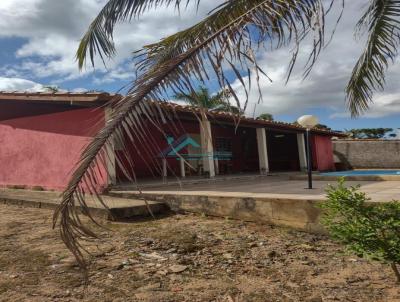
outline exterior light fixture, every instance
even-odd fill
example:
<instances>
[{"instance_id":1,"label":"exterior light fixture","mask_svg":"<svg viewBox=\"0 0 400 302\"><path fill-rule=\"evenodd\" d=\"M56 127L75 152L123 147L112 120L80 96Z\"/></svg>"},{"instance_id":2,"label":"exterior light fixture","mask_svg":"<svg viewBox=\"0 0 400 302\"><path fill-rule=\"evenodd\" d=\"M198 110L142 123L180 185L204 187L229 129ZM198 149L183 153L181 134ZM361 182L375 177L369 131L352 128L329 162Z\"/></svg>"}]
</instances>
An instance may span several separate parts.
<instances>
[{"instance_id":1,"label":"exterior light fixture","mask_svg":"<svg viewBox=\"0 0 400 302\"><path fill-rule=\"evenodd\" d=\"M310 134L310 130L318 124L319 122L318 118L312 115L304 115L297 119L298 125L299 123L302 127L306 128L306 132L307 160L308 184L308 189L312 189L312 166L311 147Z\"/></svg>"}]
</instances>

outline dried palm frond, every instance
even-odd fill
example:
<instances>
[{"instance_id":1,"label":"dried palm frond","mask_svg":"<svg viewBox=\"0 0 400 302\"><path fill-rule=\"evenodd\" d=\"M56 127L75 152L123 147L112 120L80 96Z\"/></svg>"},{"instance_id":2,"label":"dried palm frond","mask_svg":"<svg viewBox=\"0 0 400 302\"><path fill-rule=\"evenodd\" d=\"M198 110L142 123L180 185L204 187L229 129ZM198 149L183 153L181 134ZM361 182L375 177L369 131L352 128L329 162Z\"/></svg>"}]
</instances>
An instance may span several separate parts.
<instances>
[{"instance_id":1,"label":"dried palm frond","mask_svg":"<svg viewBox=\"0 0 400 302\"><path fill-rule=\"evenodd\" d=\"M82 39L77 52L77 56L80 68L83 67L87 54L90 55L92 65L94 68L94 56L99 55L104 63L104 57L110 58L114 55L116 51L113 39L113 34L114 28L117 22L129 20L144 13L147 10L163 5L174 5L178 10L182 2L187 6L191 3L199 4L200 0L109 0L94 20L90 25L88 30Z\"/></svg>"},{"instance_id":2,"label":"dried palm frond","mask_svg":"<svg viewBox=\"0 0 400 302\"><path fill-rule=\"evenodd\" d=\"M346 89L348 106L353 117L357 116L369 108L375 91L384 90L385 80L385 74L388 67L389 63L394 61L398 53L398 49L400 40L400 1L396 0L373 0L365 13L360 20L357 25L359 31L366 30L368 34L368 38L365 50L358 60L352 72L351 78Z\"/></svg>"},{"instance_id":3,"label":"dried palm frond","mask_svg":"<svg viewBox=\"0 0 400 302\"><path fill-rule=\"evenodd\" d=\"M314 33L314 47L311 52L310 61L312 65L324 42L324 7L321 1L271 0L228 0L210 15L211 19L223 18L213 23L205 30L196 30L194 36L184 32L182 40L177 36L163 40L159 46L150 46L144 50L145 58L139 63L141 72L129 91L127 96L118 101L114 106L112 116L83 152L77 167L62 197L62 202L54 216L54 224L60 222L62 239L78 260L79 265L84 268L86 264L81 243L82 239L95 238L95 234L80 222L76 206L80 206L88 214L85 194L89 193L99 198L97 185L99 177L96 167L110 164L111 158L109 145L116 139L122 141L126 139L131 146L139 143L151 151L157 150L157 146L146 127L146 123L153 125L160 133L165 134L166 127L174 127L174 117L155 102L151 104L150 100L167 100L169 94L190 94L195 92L198 83L205 82L210 79L217 80L223 90L228 87L230 93L238 100L234 90L229 82L236 77L245 87L243 75L249 75L251 71L262 72L258 65L254 51L263 45L273 43L277 48L293 41L297 46L310 31ZM114 5L102 11L100 21L91 27L82 42L78 56L81 67L87 54L93 59L95 51L103 50L107 56L111 54L108 37L112 37L112 29L116 21L129 18L152 5L179 3L181 1L143 0L119 1L111 0L107 5ZM128 177L135 169L135 160L127 151L123 156L128 165L124 170ZM123 166L122 159L117 159L116 164ZM165 42L174 40L171 46ZM136 181L133 172L132 181ZM297 58L294 54L292 62ZM233 11L227 12L228 7Z\"/></svg>"}]
</instances>

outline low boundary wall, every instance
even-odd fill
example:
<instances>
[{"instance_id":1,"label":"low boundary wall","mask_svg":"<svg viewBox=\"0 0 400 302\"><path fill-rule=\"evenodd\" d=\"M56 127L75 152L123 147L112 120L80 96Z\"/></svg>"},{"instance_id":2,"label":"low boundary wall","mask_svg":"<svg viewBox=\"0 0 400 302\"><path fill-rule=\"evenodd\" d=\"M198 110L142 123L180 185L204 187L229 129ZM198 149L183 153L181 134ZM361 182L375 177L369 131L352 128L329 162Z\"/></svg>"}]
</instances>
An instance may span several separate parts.
<instances>
[{"instance_id":1,"label":"low boundary wall","mask_svg":"<svg viewBox=\"0 0 400 302\"><path fill-rule=\"evenodd\" d=\"M172 210L177 212L181 211L199 213L205 214L210 216L225 217L247 221L266 223L279 226L283 226L313 233L325 233L322 227L319 223L319 218L321 211L316 205L324 200L310 199L295 199L264 197L256 197L240 196L233 194L216 195L181 192L165 192L161 193L145 192L141 194L130 192L120 192L110 192L110 195L125 198L145 199L159 201L167 203Z\"/></svg>"},{"instance_id":2,"label":"low boundary wall","mask_svg":"<svg viewBox=\"0 0 400 302\"><path fill-rule=\"evenodd\" d=\"M400 169L400 140L335 140L333 144L334 159L336 163L341 163L345 169Z\"/></svg>"}]
</instances>

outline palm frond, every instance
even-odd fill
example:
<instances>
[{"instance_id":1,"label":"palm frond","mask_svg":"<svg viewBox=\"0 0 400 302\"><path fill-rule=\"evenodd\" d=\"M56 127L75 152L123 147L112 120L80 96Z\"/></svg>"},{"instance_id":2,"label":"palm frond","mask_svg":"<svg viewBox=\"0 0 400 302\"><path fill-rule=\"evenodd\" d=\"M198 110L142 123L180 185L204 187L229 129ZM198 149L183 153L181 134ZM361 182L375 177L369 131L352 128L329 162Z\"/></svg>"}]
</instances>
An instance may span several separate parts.
<instances>
[{"instance_id":1,"label":"palm frond","mask_svg":"<svg viewBox=\"0 0 400 302\"><path fill-rule=\"evenodd\" d=\"M99 55L105 64L105 58L110 58L114 56L116 51L113 39L113 34L116 23L124 21L128 21L143 14L146 10L163 5L173 5L178 9L183 2L186 6L192 3L199 4L200 0L109 0L94 20L90 25L87 31L81 40L76 56L79 64L79 68L83 68L88 54L92 65L94 68L94 59L96 55Z\"/></svg>"},{"instance_id":2,"label":"palm frond","mask_svg":"<svg viewBox=\"0 0 400 302\"><path fill-rule=\"evenodd\" d=\"M260 47L263 42L269 43L276 38L280 44L293 41L298 45L308 31L316 31L316 39L315 45L323 45L324 32L322 23L314 20L322 20L323 6L321 1L275 0L234 0L226 2L239 4L242 9L236 9L226 20L225 24L211 30L179 50L177 54L170 58L156 61L150 55L144 64L147 66L134 82L127 96L118 101L114 106L111 118L106 121L106 125L94 138L84 151L69 183L62 196L62 201L53 218L54 226L59 222L62 239L77 259L82 268L86 265L81 243L85 238L95 238L95 234L80 222L76 206L80 206L90 217L85 199L86 194L94 195L99 199L97 184L100 176L96 167L109 164L112 158L109 146L115 140L121 141L128 140L123 147L126 151L130 145L140 144L148 148L150 153L158 148L144 123L149 123L165 135L165 125L173 127L173 117L168 117L168 113L151 100L169 100L168 95L180 93L188 95L194 92L199 83L216 77L221 89L227 89L238 100L236 95L230 84L231 77L227 76L227 66L233 69L232 73L243 83L242 74L248 75L253 67L256 72L261 70L253 54L253 49ZM135 159L127 151L124 155L124 160L117 158L116 163L123 169L123 162L128 162L129 167L123 171L129 176L129 172L135 170ZM169 1L155 0L147 2L155 4ZM134 171L131 180L136 182ZM318 54L318 46L313 51ZM226 6L222 6L215 14Z\"/></svg>"},{"instance_id":3,"label":"palm frond","mask_svg":"<svg viewBox=\"0 0 400 302\"><path fill-rule=\"evenodd\" d=\"M384 89L385 82L385 74L390 62L393 62L398 53L399 40L400 34L400 1L396 0L373 0L367 10L358 23L358 30L366 29L368 33L368 38L365 49L356 64L352 72L351 78L346 89L346 98L348 106L353 117L357 116L368 109L373 100L373 96L375 91Z\"/></svg>"}]
</instances>

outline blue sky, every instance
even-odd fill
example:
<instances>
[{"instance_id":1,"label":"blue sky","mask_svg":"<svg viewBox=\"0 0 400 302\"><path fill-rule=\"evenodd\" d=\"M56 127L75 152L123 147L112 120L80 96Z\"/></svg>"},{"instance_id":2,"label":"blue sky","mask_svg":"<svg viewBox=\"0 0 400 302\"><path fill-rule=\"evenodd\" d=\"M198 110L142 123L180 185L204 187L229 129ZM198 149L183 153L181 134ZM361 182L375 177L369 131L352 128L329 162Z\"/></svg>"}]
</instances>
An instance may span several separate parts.
<instances>
[{"instance_id":1,"label":"blue sky","mask_svg":"<svg viewBox=\"0 0 400 302\"><path fill-rule=\"evenodd\" d=\"M107 64L108 69L104 68L100 61L96 62L96 71L89 67L84 72L79 72L74 56L80 38L91 21L104 4L106 0L1 0L0 8L0 90L40 90L43 85L56 85L62 89L74 91L97 90L115 92L129 83L134 74L134 67L131 61L131 53L147 43L151 43L188 26L199 20L218 3L223 0L202 0L198 13L192 6L184 13L179 14L172 9L164 9L157 11L151 11L135 22L119 25L115 34L118 55ZM361 52L364 40L356 41L353 36L353 31L356 20L365 7L367 0L346 1L346 10L333 41L323 53L310 76L302 82L300 67L295 72L288 85L284 86L284 77L289 56L289 49L282 49L278 51L258 54L263 68L274 81L270 83L265 79L260 80L264 99L263 103L256 106L256 115L265 112L272 113L276 119L291 122L304 114L313 114L319 116L321 122L339 130L366 127L383 127L398 128L400 115L400 65L397 61L389 70L386 90L376 95L371 110L358 119L351 119L346 110L344 100L344 89L353 66ZM248 115L252 115L257 98L254 91L250 96ZM300 54L300 66L306 56L305 52ZM334 20L336 11L330 17ZM239 87L238 83L233 83L234 87Z\"/></svg>"}]
</instances>

